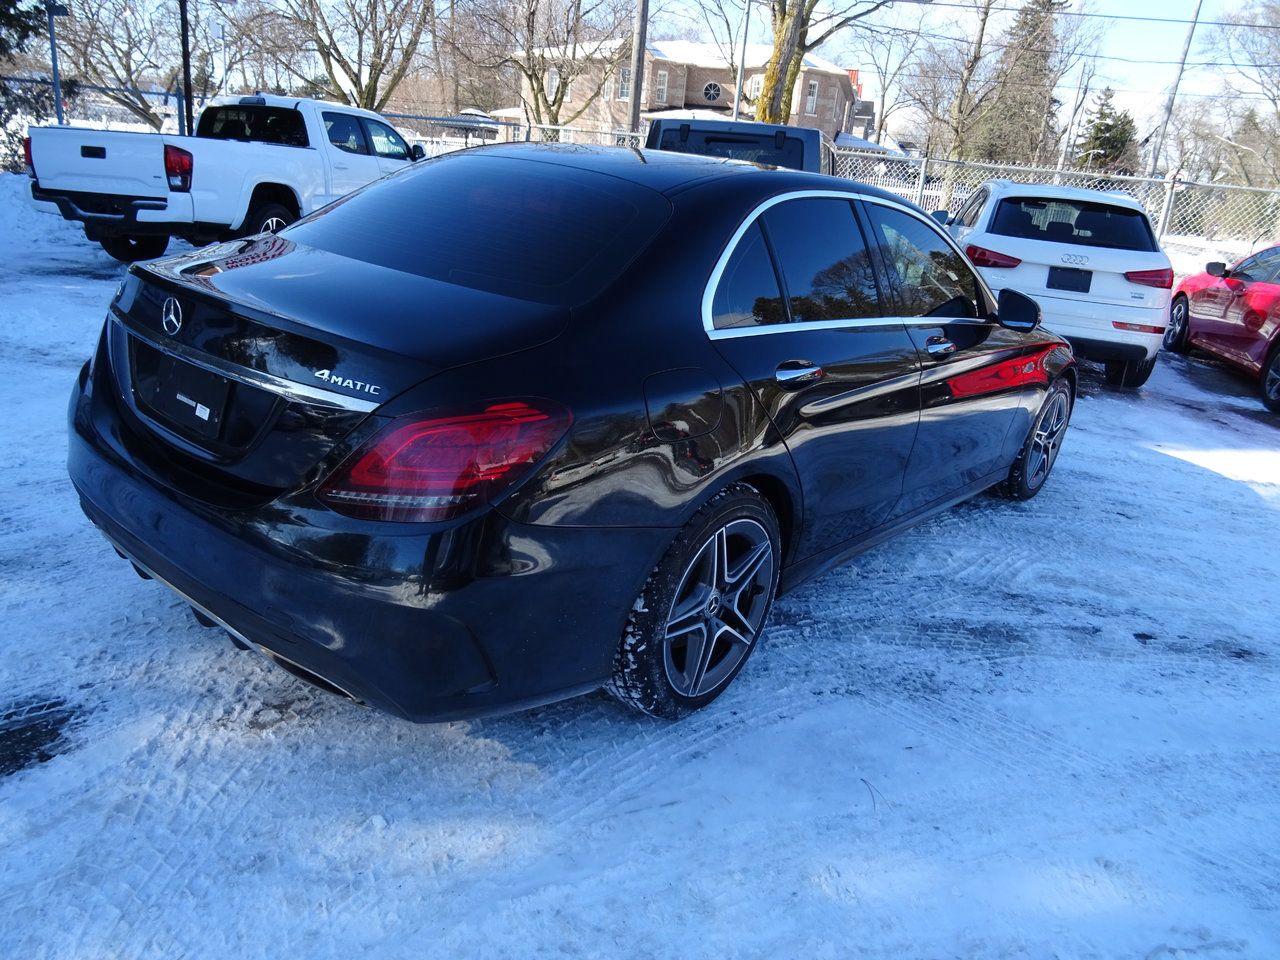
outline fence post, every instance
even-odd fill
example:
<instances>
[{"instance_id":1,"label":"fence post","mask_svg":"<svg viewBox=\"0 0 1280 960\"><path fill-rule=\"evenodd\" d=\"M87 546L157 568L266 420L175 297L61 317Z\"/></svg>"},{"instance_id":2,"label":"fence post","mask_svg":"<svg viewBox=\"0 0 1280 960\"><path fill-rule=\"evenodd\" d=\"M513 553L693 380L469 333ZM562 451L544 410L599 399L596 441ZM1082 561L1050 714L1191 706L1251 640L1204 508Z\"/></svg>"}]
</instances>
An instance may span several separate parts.
<instances>
[{"instance_id":1,"label":"fence post","mask_svg":"<svg viewBox=\"0 0 1280 960\"><path fill-rule=\"evenodd\" d=\"M1169 227L1172 213L1175 191L1176 178L1171 178L1165 181L1165 195L1157 231L1157 241L1162 240Z\"/></svg>"},{"instance_id":2,"label":"fence post","mask_svg":"<svg viewBox=\"0 0 1280 960\"><path fill-rule=\"evenodd\" d=\"M923 207L928 159L928 155L922 155L920 159L920 165L914 201L917 206Z\"/></svg>"}]
</instances>

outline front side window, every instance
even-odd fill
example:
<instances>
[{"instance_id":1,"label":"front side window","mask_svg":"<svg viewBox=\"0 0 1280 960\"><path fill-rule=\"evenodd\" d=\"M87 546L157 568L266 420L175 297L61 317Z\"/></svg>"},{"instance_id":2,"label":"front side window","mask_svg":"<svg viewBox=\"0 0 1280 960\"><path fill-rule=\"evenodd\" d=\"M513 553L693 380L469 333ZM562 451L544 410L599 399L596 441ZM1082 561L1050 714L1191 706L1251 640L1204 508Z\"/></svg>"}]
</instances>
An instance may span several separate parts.
<instances>
[{"instance_id":1,"label":"front side window","mask_svg":"<svg viewBox=\"0 0 1280 960\"><path fill-rule=\"evenodd\" d=\"M379 121L366 119L366 124L371 145L375 154L381 157L399 160L409 160L410 153L407 143L396 131L386 124Z\"/></svg>"},{"instance_id":2,"label":"front side window","mask_svg":"<svg viewBox=\"0 0 1280 960\"><path fill-rule=\"evenodd\" d=\"M791 317L794 322L854 319L882 316L874 269L861 231L849 201L835 198L804 198L784 202L767 210L763 217L788 293Z\"/></svg>"},{"instance_id":3,"label":"front side window","mask_svg":"<svg viewBox=\"0 0 1280 960\"><path fill-rule=\"evenodd\" d=\"M631 69L624 67L619 70L617 100L624 101L630 99L631 85Z\"/></svg>"},{"instance_id":4,"label":"front side window","mask_svg":"<svg viewBox=\"0 0 1280 960\"><path fill-rule=\"evenodd\" d=\"M324 112L322 117L328 138L331 144L341 151L354 154L368 154L369 152L358 117L346 113Z\"/></svg>"},{"instance_id":5,"label":"front side window","mask_svg":"<svg viewBox=\"0 0 1280 960\"><path fill-rule=\"evenodd\" d=\"M741 237L722 274L713 301L713 326L717 329L729 329L786 323L787 316L773 264L760 226L756 221Z\"/></svg>"},{"instance_id":6,"label":"front side window","mask_svg":"<svg viewBox=\"0 0 1280 960\"><path fill-rule=\"evenodd\" d=\"M984 314L976 277L961 255L934 229L920 219L904 212L877 204L867 203L865 207L876 231L884 260L894 278L903 315L912 317L979 318Z\"/></svg>"},{"instance_id":7,"label":"front side window","mask_svg":"<svg viewBox=\"0 0 1280 960\"><path fill-rule=\"evenodd\" d=\"M815 81L809 81L807 89L806 108L806 114L812 115L816 114L816 109L818 93L818 83Z\"/></svg>"}]
</instances>

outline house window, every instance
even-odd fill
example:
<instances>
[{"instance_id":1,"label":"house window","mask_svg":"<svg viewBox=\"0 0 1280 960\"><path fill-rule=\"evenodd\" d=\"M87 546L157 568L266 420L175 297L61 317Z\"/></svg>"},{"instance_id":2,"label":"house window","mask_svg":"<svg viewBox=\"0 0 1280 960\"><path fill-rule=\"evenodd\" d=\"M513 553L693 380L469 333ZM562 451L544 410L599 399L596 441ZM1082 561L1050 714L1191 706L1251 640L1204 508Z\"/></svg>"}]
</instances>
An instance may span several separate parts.
<instances>
[{"instance_id":1,"label":"house window","mask_svg":"<svg viewBox=\"0 0 1280 960\"><path fill-rule=\"evenodd\" d=\"M763 74L755 74L749 80L747 86L747 95L750 99L755 100L759 98L761 94L763 86Z\"/></svg>"},{"instance_id":2,"label":"house window","mask_svg":"<svg viewBox=\"0 0 1280 960\"><path fill-rule=\"evenodd\" d=\"M568 103L572 101L573 97L573 81L571 80L565 82L563 103Z\"/></svg>"},{"instance_id":3,"label":"house window","mask_svg":"<svg viewBox=\"0 0 1280 960\"><path fill-rule=\"evenodd\" d=\"M604 82L601 88L601 96L604 101L608 101L613 99L614 83L612 77L608 77Z\"/></svg>"},{"instance_id":4,"label":"house window","mask_svg":"<svg viewBox=\"0 0 1280 960\"><path fill-rule=\"evenodd\" d=\"M631 92L631 69L624 67L619 70L617 94L617 99L621 101L629 100Z\"/></svg>"},{"instance_id":5,"label":"house window","mask_svg":"<svg viewBox=\"0 0 1280 960\"><path fill-rule=\"evenodd\" d=\"M552 68L547 71L545 82L546 97L550 100L554 100L560 86L560 74L557 69Z\"/></svg>"},{"instance_id":6,"label":"house window","mask_svg":"<svg viewBox=\"0 0 1280 960\"><path fill-rule=\"evenodd\" d=\"M805 113L809 115L815 115L817 102L818 90L818 81L808 81Z\"/></svg>"},{"instance_id":7,"label":"house window","mask_svg":"<svg viewBox=\"0 0 1280 960\"><path fill-rule=\"evenodd\" d=\"M708 102L714 103L720 99L722 92L720 85L715 82L710 82L705 85L703 93L704 99Z\"/></svg>"},{"instance_id":8,"label":"house window","mask_svg":"<svg viewBox=\"0 0 1280 960\"><path fill-rule=\"evenodd\" d=\"M666 105L668 101L668 73L664 70L660 70L656 72L655 89L654 94L656 103L662 105Z\"/></svg>"}]
</instances>

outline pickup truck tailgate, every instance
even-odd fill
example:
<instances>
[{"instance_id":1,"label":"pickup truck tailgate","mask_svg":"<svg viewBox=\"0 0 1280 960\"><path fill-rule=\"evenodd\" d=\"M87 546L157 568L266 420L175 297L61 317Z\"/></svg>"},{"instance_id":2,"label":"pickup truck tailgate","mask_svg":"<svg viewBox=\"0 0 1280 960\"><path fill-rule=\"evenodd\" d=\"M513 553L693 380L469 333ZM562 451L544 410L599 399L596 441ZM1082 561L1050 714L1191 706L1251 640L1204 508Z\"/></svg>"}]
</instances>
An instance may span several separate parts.
<instances>
[{"instance_id":1,"label":"pickup truck tailgate","mask_svg":"<svg viewBox=\"0 0 1280 960\"><path fill-rule=\"evenodd\" d=\"M164 170L164 142L159 134L103 131L73 127L36 127L31 129L32 158L38 185L47 190L70 191L140 197L166 198L168 191Z\"/></svg>"}]
</instances>

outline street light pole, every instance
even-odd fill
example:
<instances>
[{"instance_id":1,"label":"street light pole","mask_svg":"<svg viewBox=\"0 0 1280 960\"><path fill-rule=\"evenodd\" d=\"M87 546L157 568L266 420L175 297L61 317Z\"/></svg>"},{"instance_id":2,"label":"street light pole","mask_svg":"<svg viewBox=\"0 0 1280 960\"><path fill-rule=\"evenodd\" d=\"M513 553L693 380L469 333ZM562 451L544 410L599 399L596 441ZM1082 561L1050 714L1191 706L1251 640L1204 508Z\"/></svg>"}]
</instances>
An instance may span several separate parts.
<instances>
[{"instance_id":1,"label":"street light pole","mask_svg":"<svg viewBox=\"0 0 1280 960\"><path fill-rule=\"evenodd\" d=\"M639 133L647 36L648 0L637 0L631 62L630 119L630 129L632 133Z\"/></svg>"},{"instance_id":2,"label":"street light pole","mask_svg":"<svg viewBox=\"0 0 1280 960\"><path fill-rule=\"evenodd\" d=\"M737 70L735 96L732 118L735 121L739 119L740 105L744 88L744 71L749 30L751 4L751 0L745 0L745 6L743 32L741 48Z\"/></svg>"},{"instance_id":3,"label":"street light pole","mask_svg":"<svg viewBox=\"0 0 1280 960\"><path fill-rule=\"evenodd\" d=\"M192 120L193 105L189 34L188 7L188 0L178 0L180 19L182 63L183 79L183 123L179 134L186 135L191 135L193 128Z\"/></svg>"},{"instance_id":4,"label":"street light pole","mask_svg":"<svg viewBox=\"0 0 1280 960\"><path fill-rule=\"evenodd\" d=\"M65 124L56 40L55 17L68 15L68 8L64 5L46 0L46 7L50 45L50 52L53 92L57 125Z\"/></svg>"},{"instance_id":5,"label":"street light pole","mask_svg":"<svg viewBox=\"0 0 1280 960\"><path fill-rule=\"evenodd\" d=\"M1197 0L1193 17L1186 36L1174 84L1166 103L1160 128L1152 150L1152 157L1148 173L1149 177L1155 177L1175 101L1182 79L1201 9L1203 0Z\"/></svg>"}]
</instances>

